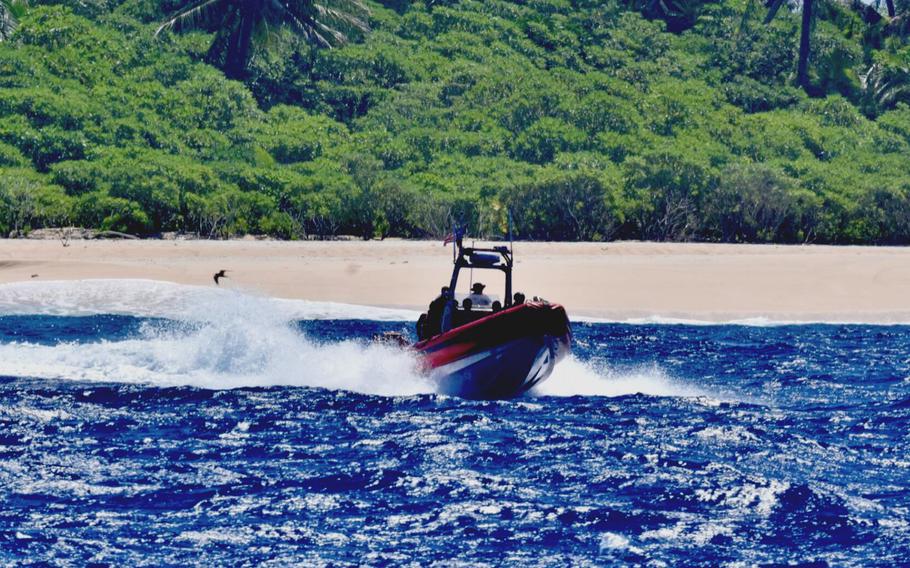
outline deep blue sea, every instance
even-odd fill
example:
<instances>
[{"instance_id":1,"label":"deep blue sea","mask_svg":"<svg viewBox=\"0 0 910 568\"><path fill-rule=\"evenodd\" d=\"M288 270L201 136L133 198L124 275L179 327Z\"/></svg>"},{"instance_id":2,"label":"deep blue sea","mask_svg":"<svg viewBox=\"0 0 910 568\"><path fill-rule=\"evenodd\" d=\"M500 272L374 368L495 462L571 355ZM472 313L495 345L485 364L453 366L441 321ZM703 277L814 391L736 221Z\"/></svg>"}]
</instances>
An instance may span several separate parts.
<instances>
[{"instance_id":1,"label":"deep blue sea","mask_svg":"<svg viewBox=\"0 0 910 568\"><path fill-rule=\"evenodd\" d=\"M892 566L910 563L910 327L847 325L714 325L577 323L573 354L536 393L511 401L477 402L436 395L406 355L368 343L377 331L412 329L407 321L287 316L294 310L233 295L181 317L183 308L139 315L94 313L77 302L9 309L0 316L0 565L147 565L272 566L305 565L738 566L771 565Z\"/></svg>"}]
</instances>

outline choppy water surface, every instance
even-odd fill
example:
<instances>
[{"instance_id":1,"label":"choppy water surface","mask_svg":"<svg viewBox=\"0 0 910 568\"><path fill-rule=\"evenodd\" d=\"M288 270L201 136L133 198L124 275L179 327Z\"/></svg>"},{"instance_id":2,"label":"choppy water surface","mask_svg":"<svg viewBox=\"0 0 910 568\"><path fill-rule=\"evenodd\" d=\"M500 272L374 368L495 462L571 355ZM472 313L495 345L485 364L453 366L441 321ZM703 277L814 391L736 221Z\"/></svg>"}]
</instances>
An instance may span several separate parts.
<instances>
[{"instance_id":1,"label":"choppy water surface","mask_svg":"<svg viewBox=\"0 0 910 568\"><path fill-rule=\"evenodd\" d=\"M371 564L669 565L741 565L812 562L834 565L896 565L910 557L910 326L737 326L576 324L575 353L537 393L514 401L476 402L437 396L407 355L366 343L377 331L410 329L410 324L376 311L382 319L327 319L333 314L232 293L203 293L191 305L174 307L179 298L198 292L154 289L145 304L169 307L151 312L122 305L105 315L103 297L87 298L84 291L42 298L40 288L0 289L0 345L0 563L153 565L199 563L214 565Z\"/></svg>"}]
</instances>

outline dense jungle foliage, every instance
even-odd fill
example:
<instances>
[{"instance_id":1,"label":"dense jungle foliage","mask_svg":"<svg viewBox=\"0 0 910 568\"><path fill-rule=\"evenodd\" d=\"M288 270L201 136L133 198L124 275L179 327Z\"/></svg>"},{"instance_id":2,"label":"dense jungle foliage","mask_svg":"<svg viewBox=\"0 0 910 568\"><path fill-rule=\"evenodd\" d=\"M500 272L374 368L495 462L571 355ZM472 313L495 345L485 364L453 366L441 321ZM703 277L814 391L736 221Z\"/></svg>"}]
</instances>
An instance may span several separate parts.
<instances>
[{"instance_id":1,"label":"dense jungle foliage","mask_svg":"<svg viewBox=\"0 0 910 568\"><path fill-rule=\"evenodd\" d=\"M217 237L259 232L289 239L336 235L430 237L447 233L454 221L466 222L472 235L502 235L510 210L518 238L579 240L634 239L757 242L910 243L910 6L897 0L895 15L847 0L814 0L806 85L795 80L801 28L800 5L785 6L766 24L767 7L756 0L623 0L458 0L367 2L369 30L330 50L285 26L255 41L240 80L227 80L215 55L220 32L213 25L155 32L182 4L177 0L39 0L18 11L17 23L0 46L0 232L18 234L40 227L75 225L149 235L172 230Z\"/></svg>"}]
</instances>

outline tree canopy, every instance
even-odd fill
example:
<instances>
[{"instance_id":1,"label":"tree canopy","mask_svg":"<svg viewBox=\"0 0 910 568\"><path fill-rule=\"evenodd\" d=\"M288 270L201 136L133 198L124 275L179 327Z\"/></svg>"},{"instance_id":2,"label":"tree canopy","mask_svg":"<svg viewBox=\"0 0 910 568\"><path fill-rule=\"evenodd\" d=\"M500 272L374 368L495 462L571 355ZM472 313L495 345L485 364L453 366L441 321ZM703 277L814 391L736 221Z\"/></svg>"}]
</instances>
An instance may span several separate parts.
<instances>
[{"instance_id":1,"label":"tree canopy","mask_svg":"<svg viewBox=\"0 0 910 568\"><path fill-rule=\"evenodd\" d=\"M164 30L202 29L214 33L209 55L210 61L221 67L229 78L244 79L255 42L267 43L271 36L282 28L287 28L314 44L326 47L338 46L348 40L345 30L368 31L367 10L361 0L333 0L329 2L310 0L294 0L283 2L276 0L194 0L185 4L160 25L155 34L159 34Z\"/></svg>"},{"instance_id":2,"label":"tree canopy","mask_svg":"<svg viewBox=\"0 0 910 568\"><path fill-rule=\"evenodd\" d=\"M343 45L321 50L291 26L270 27L267 41L251 43L242 82L228 78L212 61L211 50L233 28L212 24L175 34L155 32L185 4L144 0L40 0L22 12L8 40L0 43L0 234L71 224L150 235L184 230L216 238L259 232L290 239L340 235L426 237L445 234L457 220L479 236L502 235L511 210L518 238L584 240L635 239L758 242L910 243L910 52L900 2L893 19L852 4L813 0L814 26L805 68L811 97L796 82L801 12L783 6L767 26L761 22L766 12L755 0L688 1L635 3L582 0L456 0L367 2L370 32Z\"/></svg>"}]
</instances>

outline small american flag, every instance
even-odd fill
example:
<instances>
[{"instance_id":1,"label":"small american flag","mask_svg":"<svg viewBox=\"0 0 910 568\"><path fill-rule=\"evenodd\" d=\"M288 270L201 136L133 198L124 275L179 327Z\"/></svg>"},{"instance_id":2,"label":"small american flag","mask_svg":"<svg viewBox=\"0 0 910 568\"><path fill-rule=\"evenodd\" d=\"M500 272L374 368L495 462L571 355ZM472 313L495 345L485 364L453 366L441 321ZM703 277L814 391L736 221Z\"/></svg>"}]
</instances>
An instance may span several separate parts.
<instances>
[{"instance_id":1,"label":"small american flag","mask_svg":"<svg viewBox=\"0 0 910 568\"><path fill-rule=\"evenodd\" d=\"M459 248L461 245L461 240L463 239L465 232L465 228L455 225L453 232L445 236L443 244L446 246L451 243L454 242L458 243Z\"/></svg>"}]
</instances>

